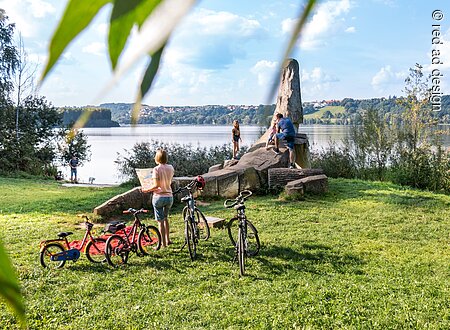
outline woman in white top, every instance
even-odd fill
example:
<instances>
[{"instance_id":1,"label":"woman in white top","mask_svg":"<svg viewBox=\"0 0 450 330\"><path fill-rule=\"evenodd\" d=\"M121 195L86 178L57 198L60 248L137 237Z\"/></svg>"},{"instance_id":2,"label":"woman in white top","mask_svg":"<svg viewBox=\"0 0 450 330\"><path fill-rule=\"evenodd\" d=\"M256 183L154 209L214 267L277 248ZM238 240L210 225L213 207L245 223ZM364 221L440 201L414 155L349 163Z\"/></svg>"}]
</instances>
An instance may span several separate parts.
<instances>
[{"instance_id":1,"label":"woman in white top","mask_svg":"<svg viewBox=\"0 0 450 330\"><path fill-rule=\"evenodd\" d=\"M162 149L158 149L155 156L155 163L158 164L153 170L152 178L154 184L143 192L153 192L152 202L154 209L155 217L158 222L162 240L162 246L165 247L169 244L171 244L169 237L169 224L168 219L169 211L173 203L173 196L171 186L174 173L174 169L172 165L167 164L168 157L166 151Z\"/></svg>"}]
</instances>

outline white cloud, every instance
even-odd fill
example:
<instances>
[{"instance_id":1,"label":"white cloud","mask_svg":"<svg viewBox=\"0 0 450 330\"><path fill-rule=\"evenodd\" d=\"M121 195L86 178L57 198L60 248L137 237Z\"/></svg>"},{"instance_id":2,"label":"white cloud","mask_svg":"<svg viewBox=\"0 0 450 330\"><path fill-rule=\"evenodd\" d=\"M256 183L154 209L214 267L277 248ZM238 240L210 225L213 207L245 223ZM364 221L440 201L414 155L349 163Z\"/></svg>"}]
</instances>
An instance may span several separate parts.
<instances>
[{"instance_id":1,"label":"white cloud","mask_svg":"<svg viewBox=\"0 0 450 330\"><path fill-rule=\"evenodd\" d=\"M40 0L10 1L12 0L0 0L0 7L6 11L6 14L9 18L9 22L16 23L16 30L20 32L25 37L29 37L37 34L37 20L42 19L56 12L56 8L50 3L46 1Z\"/></svg>"},{"instance_id":2,"label":"white cloud","mask_svg":"<svg viewBox=\"0 0 450 330\"><path fill-rule=\"evenodd\" d=\"M399 5L396 2L396 0L375 0L375 2L378 2L390 7L396 7Z\"/></svg>"},{"instance_id":3,"label":"white cloud","mask_svg":"<svg viewBox=\"0 0 450 330\"><path fill-rule=\"evenodd\" d=\"M31 13L32 13L33 17L39 18L43 18L47 16L47 14L52 14L56 11L55 7L51 4L45 1L41 0L29 0L25 2L29 3Z\"/></svg>"},{"instance_id":4,"label":"white cloud","mask_svg":"<svg viewBox=\"0 0 450 330\"><path fill-rule=\"evenodd\" d=\"M344 20L342 16L350 11L351 5L350 0L339 0L337 1L330 1L320 4L314 14L311 20L307 23L300 39L300 47L305 50L311 50L316 49L322 45L326 37L336 32ZM296 19L287 19L282 22L282 33L290 33L297 21Z\"/></svg>"},{"instance_id":5,"label":"white cloud","mask_svg":"<svg viewBox=\"0 0 450 330\"><path fill-rule=\"evenodd\" d=\"M98 23L100 24L96 24L94 28L98 35L102 37L106 37L109 29L109 24L107 23Z\"/></svg>"},{"instance_id":6,"label":"white cloud","mask_svg":"<svg viewBox=\"0 0 450 330\"><path fill-rule=\"evenodd\" d=\"M379 70L372 78L371 84L375 91L380 92L384 92L388 90L388 87L392 87L394 85L399 85L399 89L404 84L404 80L408 73L403 71L399 71L395 72L392 69L390 65L386 65Z\"/></svg>"},{"instance_id":7,"label":"white cloud","mask_svg":"<svg viewBox=\"0 0 450 330\"><path fill-rule=\"evenodd\" d=\"M349 27L344 31L347 33L354 33L356 32L356 28L352 26L353 27Z\"/></svg>"},{"instance_id":8,"label":"white cloud","mask_svg":"<svg viewBox=\"0 0 450 330\"><path fill-rule=\"evenodd\" d=\"M241 39L254 37L260 34L262 30L260 23L256 20L243 17L229 12L219 11L220 12L204 9L199 9L188 17L186 24L184 25L184 29L189 31L188 34L198 34L206 36L227 36Z\"/></svg>"},{"instance_id":9,"label":"white cloud","mask_svg":"<svg viewBox=\"0 0 450 330\"><path fill-rule=\"evenodd\" d=\"M258 85L263 86L269 86L272 81L276 72L277 67L278 63L276 62L269 61L265 60L260 60L251 68L251 72L257 76L258 81Z\"/></svg>"},{"instance_id":10,"label":"white cloud","mask_svg":"<svg viewBox=\"0 0 450 330\"><path fill-rule=\"evenodd\" d=\"M83 47L82 50L82 52L99 56L103 56L105 53L106 48L104 43L100 42L93 42L88 45Z\"/></svg>"},{"instance_id":11,"label":"white cloud","mask_svg":"<svg viewBox=\"0 0 450 330\"><path fill-rule=\"evenodd\" d=\"M198 9L186 18L186 19L178 28L170 44L170 49L176 48L176 51L183 54L178 58L183 64L202 69L207 69L222 70L227 68L238 60L247 57L248 43L262 38L268 33L257 20L237 15L229 12L219 11L220 12L204 9Z\"/></svg>"},{"instance_id":12,"label":"white cloud","mask_svg":"<svg viewBox=\"0 0 450 330\"><path fill-rule=\"evenodd\" d=\"M311 71L302 70L301 76L302 99L320 99L331 89L331 85L339 81L338 78L325 72L322 68L318 67L314 67Z\"/></svg>"}]
</instances>

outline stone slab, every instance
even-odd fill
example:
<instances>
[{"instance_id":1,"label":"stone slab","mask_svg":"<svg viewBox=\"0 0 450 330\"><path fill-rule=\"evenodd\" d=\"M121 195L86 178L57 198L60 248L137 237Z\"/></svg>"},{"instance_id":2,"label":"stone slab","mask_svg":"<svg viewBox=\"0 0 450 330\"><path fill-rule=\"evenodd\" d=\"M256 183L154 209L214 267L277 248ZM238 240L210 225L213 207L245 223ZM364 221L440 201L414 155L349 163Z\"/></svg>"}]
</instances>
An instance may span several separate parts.
<instances>
[{"instance_id":1,"label":"stone slab","mask_svg":"<svg viewBox=\"0 0 450 330\"><path fill-rule=\"evenodd\" d=\"M208 223L208 226L211 228L221 228L224 226L225 220L226 219L214 217L209 216L205 216Z\"/></svg>"}]
</instances>

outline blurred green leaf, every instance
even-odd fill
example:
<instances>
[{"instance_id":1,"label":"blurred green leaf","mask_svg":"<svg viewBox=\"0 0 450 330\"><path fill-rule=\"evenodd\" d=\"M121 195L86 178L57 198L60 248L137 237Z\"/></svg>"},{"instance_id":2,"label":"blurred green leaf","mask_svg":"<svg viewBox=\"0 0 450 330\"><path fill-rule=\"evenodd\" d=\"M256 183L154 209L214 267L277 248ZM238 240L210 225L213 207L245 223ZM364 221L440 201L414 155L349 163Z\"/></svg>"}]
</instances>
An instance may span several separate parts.
<instances>
[{"instance_id":1,"label":"blurred green leaf","mask_svg":"<svg viewBox=\"0 0 450 330\"><path fill-rule=\"evenodd\" d=\"M318 1L316 0L308 0L305 6L301 11L299 15L299 19L293 31L290 39L286 48L284 52L283 57L279 64L277 72L276 77L273 82L269 95L268 104L270 104L276 92L279 83L279 79L281 75L285 60L290 56L293 50L310 15L314 7Z\"/></svg>"},{"instance_id":2,"label":"blurred green leaf","mask_svg":"<svg viewBox=\"0 0 450 330\"><path fill-rule=\"evenodd\" d=\"M9 259L0 241L0 295L5 298L6 302L11 306L22 323L25 324L25 309L21 293L20 288L17 281L16 276Z\"/></svg>"},{"instance_id":3,"label":"blurred green leaf","mask_svg":"<svg viewBox=\"0 0 450 330\"><path fill-rule=\"evenodd\" d=\"M114 76L107 86L109 88L119 81L126 72L128 72L133 65L144 56L151 54L156 54L163 46L166 43L174 29L181 20L195 4L197 0L161 0L159 5L155 7L151 14L147 16L140 27L139 32L136 36L137 43L131 55L123 59L114 71ZM139 10L137 10L139 17L144 13Z\"/></svg>"},{"instance_id":4,"label":"blurred green leaf","mask_svg":"<svg viewBox=\"0 0 450 330\"><path fill-rule=\"evenodd\" d=\"M140 92L143 98L149 90L153 82L155 76L158 70L160 63L160 62L165 45L159 49L156 53L152 55L151 60L147 68L143 78L141 82Z\"/></svg>"},{"instance_id":5,"label":"blurred green leaf","mask_svg":"<svg viewBox=\"0 0 450 330\"><path fill-rule=\"evenodd\" d=\"M108 38L109 52L112 68L115 69L119 58L125 46L132 29L135 24L140 26L151 13L156 6L162 1L160 0L116 0L111 14L109 35Z\"/></svg>"},{"instance_id":6,"label":"blurred green leaf","mask_svg":"<svg viewBox=\"0 0 450 330\"><path fill-rule=\"evenodd\" d=\"M61 20L52 38L49 49L49 58L42 76L41 81L45 78L70 42L74 40L77 35L86 28L102 7L113 0L71 0L68 4Z\"/></svg>"},{"instance_id":7,"label":"blurred green leaf","mask_svg":"<svg viewBox=\"0 0 450 330\"><path fill-rule=\"evenodd\" d=\"M164 45L156 52L151 56L151 60L142 79L139 93L138 94L138 98L133 108L131 116L131 120L132 124L136 124L137 122L141 105L141 102L143 98L149 90L153 82L159 68L160 62L165 45Z\"/></svg>"}]
</instances>

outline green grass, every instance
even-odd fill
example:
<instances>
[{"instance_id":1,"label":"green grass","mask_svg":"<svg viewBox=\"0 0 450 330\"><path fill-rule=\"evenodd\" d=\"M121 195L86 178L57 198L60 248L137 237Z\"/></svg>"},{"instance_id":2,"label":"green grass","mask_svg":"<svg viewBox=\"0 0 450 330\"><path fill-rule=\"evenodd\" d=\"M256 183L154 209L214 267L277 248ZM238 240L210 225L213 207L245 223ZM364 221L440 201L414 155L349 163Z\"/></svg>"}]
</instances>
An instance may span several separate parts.
<instances>
[{"instance_id":1,"label":"green grass","mask_svg":"<svg viewBox=\"0 0 450 330\"><path fill-rule=\"evenodd\" d=\"M393 184L352 180L330 180L330 192L324 196L306 196L304 201L284 202L276 196L252 197L247 203L247 214L259 230L262 248L258 256L247 260L247 277L239 278L237 264L232 264L232 252L225 230L214 229L209 241L200 243L198 260L191 262L186 249L180 251L183 229L179 206L174 208L171 217L173 245L150 256L141 258L133 256L125 268L120 269L91 265L84 255L77 263L69 262L62 270L50 272L39 266L39 240L53 238L58 231L70 230L78 240L84 232L76 226L81 220L74 215L81 212L90 212L95 206L124 189L64 188L55 183L0 178L0 236L18 273L26 303L29 329L340 329L450 329L450 236L450 196L401 188ZM17 325L13 313L0 301L0 328L15 329ZM229 217L233 211L223 208L221 199L201 208L210 216Z\"/></svg>"},{"instance_id":2,"label":"green grass","mask_svg":"<svg viewBox=\"0 0 450 330\"><path fill-rule=\"evenodd\" d=\"M316 118L322 118L322 117L325 112L330 111L333 115L337 115L339 113L345 113L345 108L342 106L326 106L313 113L305 115L306 120L307 119Z\"/></svg>"},{"instance_id":3,"label":"green grass","mask_svg":"<svg viewBox=\"0 0 450 330\"><path fill-rule=\"evenodd\" d=\"M306 119L311 119L313 118L318 119L322 118L322 117L326 111L330 111L335 117L338 113L345 113L345 108L342 106L326 106L313 113L308 114L303 117Z\"/></svg>"}]
</instances>

